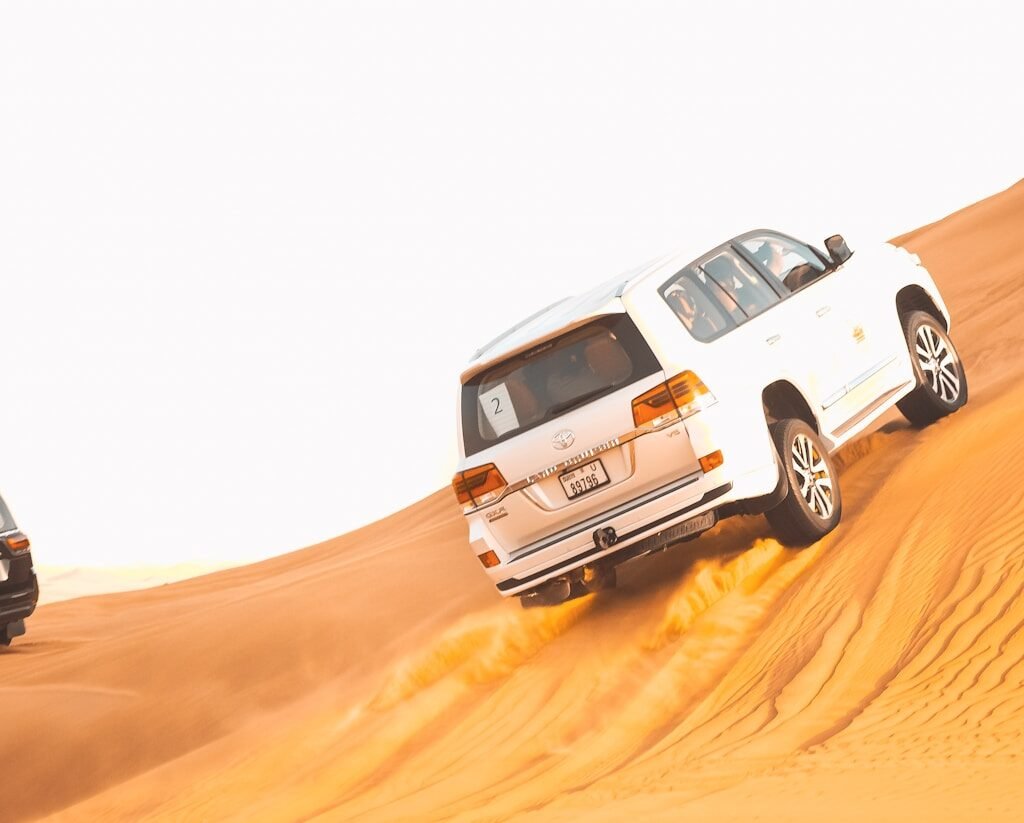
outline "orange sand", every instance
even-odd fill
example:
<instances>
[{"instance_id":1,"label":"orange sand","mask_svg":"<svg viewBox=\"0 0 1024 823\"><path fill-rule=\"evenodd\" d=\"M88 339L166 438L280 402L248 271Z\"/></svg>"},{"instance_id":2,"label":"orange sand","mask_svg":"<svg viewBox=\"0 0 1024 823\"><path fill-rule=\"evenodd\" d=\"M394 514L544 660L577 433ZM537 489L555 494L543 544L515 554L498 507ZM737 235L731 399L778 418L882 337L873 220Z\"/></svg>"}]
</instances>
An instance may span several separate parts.
<instances>
[{"instance_id":1,"label":"orange sand","mask_svg":"<svg viewBox=\"0 0 1024 823\"><path fill-rule=\"evenodd\" d=\"M923 256L955 314L953 331L971 380L971 402L963 411L923 431L910 430L897 415L843 452L844 520L837 532L803 553L785 550L769 538L762 518L732 519L698 542L623 568L618 592L527 613L495 595L465 546L465 528L447 490L360 531L285 557L147 591L82 599L41 607L23 641L0 655L0 757L5 775L1 817L8 821L53 814L55 819L490 821L1022 819L1024 804L1024 478L1024 321L1024 183L898 240Z\"/></svg>"}]
</instances>

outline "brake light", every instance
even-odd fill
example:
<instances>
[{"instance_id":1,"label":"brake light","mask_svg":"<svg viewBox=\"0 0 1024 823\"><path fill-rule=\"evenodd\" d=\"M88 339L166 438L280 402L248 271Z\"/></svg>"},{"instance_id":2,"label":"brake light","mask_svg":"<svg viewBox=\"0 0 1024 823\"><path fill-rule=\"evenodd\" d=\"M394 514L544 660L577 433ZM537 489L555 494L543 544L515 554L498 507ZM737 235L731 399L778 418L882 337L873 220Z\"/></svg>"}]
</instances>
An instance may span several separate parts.
<instances>
[{"instance_id":1,"label":"brake light","mask_svg":"<svg viewBox=\"0 0 1024 823\"><path fill-rule=\"evenodd\" d=\"M15 532L8 535L4 538L5 544L12 554L18 554L26 552L30 549L30 542L27 536L20 532Z\"/></svg>"},{"instance_id":2,"label":"brake light","mask_svg":"<svg viewBox=\"0 0 1024 823\"><path fill-rule=\"evenodd\" d=\"M632 406L635 427L657 428L688 416L715 401L714 397L696 374L688 370L677 375L633 400Z\"/></svg>"},{"instance_id":3,"label":"brake light","mask_svg":"<svg viewBox=\"0 0 1024 823\"><path fill-rule=\"evenodd\" d=\"M454 491L459 503L463 505L464 510L469 510L497 499L505 489L506 482L494 463L456 473L452 483Z\"/></svg>"}]
</instances>

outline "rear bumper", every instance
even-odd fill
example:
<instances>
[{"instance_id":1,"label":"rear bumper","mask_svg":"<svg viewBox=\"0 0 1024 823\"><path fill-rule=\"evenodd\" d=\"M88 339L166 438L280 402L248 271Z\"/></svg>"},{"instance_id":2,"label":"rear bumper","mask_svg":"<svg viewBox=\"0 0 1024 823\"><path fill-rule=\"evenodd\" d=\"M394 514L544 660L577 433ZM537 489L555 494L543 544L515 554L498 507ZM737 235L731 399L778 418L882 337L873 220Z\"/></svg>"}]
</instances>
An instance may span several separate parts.
<instances>
[{"instance_id":1,"label":"rear bumper","mask_svg":"<svg viewBox=\"0 0 1024 823\"><path fill-rule=\"evenodd\" d=\"M14 556L0 550L0 561L3 565L0 576L0 626L22 620L31 615L36 607L39 594L38 580L33 570L31 552Z\"/></svg>"},{"instance_id":2,"label":"rear bumper","mask_svg":"<svg viewBox=\"0 0 1024 823\"><path fill-rule=\"evenodd\" d=\"M536 572L519 577L511 577L496 584L501 593L509 595L519 593L532 586L597 559L617 564L660 548L672 539L667 537L666 543L660 543L657 538L661 533L669 531L671 526L713 508L716 503L733 489L732 483L727 483L707 492L695 502L628 533L619 535L616 543L608 549L603 549L595 545L590 549L576 554L566 560Z\"/></svg>"},{"instance_id":3,"label":"rear bumper","mask_svg":"<svg viewBox=\"0 0 1024 823\"><path fill-rule=\"evenodd\" d=\"M670 485L666 493L645 495L632 505L622 507L581 523L568 534L561 533L555 542L537 546L535 550L518 552L486 572L502 596L520 595L551 579L565 575L583 566L599 560L616 564L656 550L679 540L675 527L706 512L719 511L737 510L731 504L770 493L777 485L780 473L774 461L740 475L730 475L724 467L705 474L699 472ZM607 549L595 545L594 534L596 529L614 528L618 539Z\"/></svg>"},{"instance_id":4,"label":"rear bumper","mask_svg":"<svg viewBox=\"0 0 1024 823\"><path fill-rule=\"evenodd\" d=\"M28 618L34 611L38 602L39 591L37 579L33 572L29 581L12 587L6 584L0 586L0 626Z\"/></svg>"}]
</instances>

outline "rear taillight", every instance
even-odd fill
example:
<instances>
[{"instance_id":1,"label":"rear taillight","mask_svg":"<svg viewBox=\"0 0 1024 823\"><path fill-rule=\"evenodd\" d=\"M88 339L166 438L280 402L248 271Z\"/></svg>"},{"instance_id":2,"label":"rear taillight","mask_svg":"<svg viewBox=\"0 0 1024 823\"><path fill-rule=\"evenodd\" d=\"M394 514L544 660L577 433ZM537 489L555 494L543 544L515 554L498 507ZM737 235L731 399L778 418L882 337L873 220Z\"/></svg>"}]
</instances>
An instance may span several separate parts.
<instances>
[{"instance_id":1,"label":"rear taillight","mask_svg":"<svg viewBox=\"0 0 1024 823\"><path fill-rule=\"evenodd\" d=\"M505 489L506 483L503 477L494 464L486 465L456 473L452 482L453 489L460 504L467 510L475 508L497 499Z\"/></svg>"},{"instance_id":2,"label":"rear taillight","mask_svg":"<svg viewBox=\"0 0 1024 823\"><path fill-rule=\"evenodd\" d=\"M5 544L12 554L20 554L29 551L30 547L30 542L27 536L20 532L16 532L6 535L3 539Z\"/></svg>"},{"instance_id":3,"label":"rear taillight","mask_svg":"<svg viewBox=\"0 0 1024 823\"><path fill-rule=\"evenodd\" d=\"M634 423L637 428L657 428L688 416L715 401L714 397L696 374L687 370L677 375L633 400L632 405Z\"/></svg>"}]
</instances>

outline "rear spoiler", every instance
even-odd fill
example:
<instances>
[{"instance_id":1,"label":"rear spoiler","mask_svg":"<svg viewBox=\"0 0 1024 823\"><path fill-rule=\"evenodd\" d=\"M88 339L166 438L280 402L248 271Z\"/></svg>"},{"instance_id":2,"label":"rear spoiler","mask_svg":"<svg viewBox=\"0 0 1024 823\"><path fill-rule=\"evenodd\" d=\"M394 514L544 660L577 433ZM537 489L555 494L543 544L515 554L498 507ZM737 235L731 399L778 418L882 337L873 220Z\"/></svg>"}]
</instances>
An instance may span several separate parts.
<instances>
[{"instance_id":1,"label":"rear spoiler","mask_svg":"<svg viewBox=\"0 0 1024 823\"><path fill-rule=\"evenodd\" d=\"M625 308L620 299L614 298L599 309L556 324L545 324L548 328L534 336L523 335L523 339L507 347L495 349L491 357L474 361L460 374L460 383L464 385L478 375L503 361L546 343L588 323L605 316L625 313ZM515 330L524 328L532 321L554 308L566 304L564 300L523 322L515 329L510 330L479 351L486 352L495 348L498 342L514 336ZM568 318L572 314L566 313L563 317Z\"/></svg>"},{"instance_id":2,"label":"rear spoiler","mask_svg":"<svg viewBox=\"0 0 1024 823\"><path fill-rule=\"evenodd\" d=\"M493 348L499 343L512 335L519 330L546 313L569 300L570 298L566 297L559 300L534 313L505 331L474 352L470 358L471 362L479 359L489 350Z\"/></svg>"}]
</instances>

